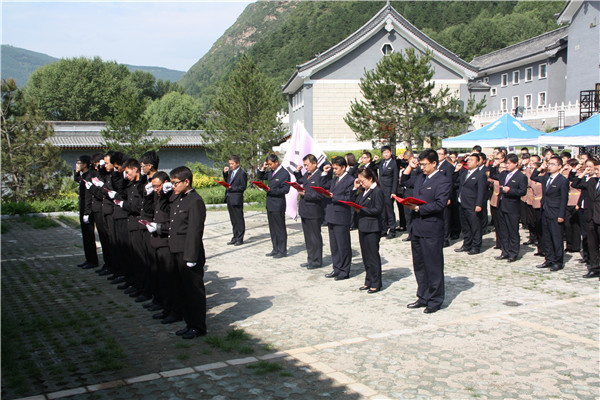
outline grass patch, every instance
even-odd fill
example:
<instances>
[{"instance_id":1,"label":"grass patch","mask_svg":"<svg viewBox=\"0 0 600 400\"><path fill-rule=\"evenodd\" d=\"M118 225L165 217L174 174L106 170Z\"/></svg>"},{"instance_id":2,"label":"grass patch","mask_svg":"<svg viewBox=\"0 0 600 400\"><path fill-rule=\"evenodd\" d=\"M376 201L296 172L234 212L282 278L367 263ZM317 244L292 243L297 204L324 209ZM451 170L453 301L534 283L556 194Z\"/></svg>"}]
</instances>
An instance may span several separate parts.
<instances>
[{"instance_id":1,"label":"grass patch","mask_svg":"<svg viewBox=\"0 0 600 400\"><path fill-rule=\"evenodd\" d=\"M74 228L80 228L80 226L79 217L72 216L60 215L57 219L66 225L71 227Z\"/></svg>"},{"instance_id":2,"label":"grass patch","mask_svg":"<svg viewBox=\"0 0 600 400\"><path fill-rule=\"evenodd\" d=\"M0 224L0 232L1 234L5 234L10 231L10 226L5 222L1 223Z\"/></svg>"},{"instance_id":3,"label":"grass patch","mask_svg":"<svg viewBox=\"0 0 600 400\"><path fill-rule=\"evenodd\" d=\"M264 361L260 361L253 364L247 365L247 369L252 369L255 375L264 375L270 373L279 372L283 372L283 367L280 363Z\"/></svg>"},{"instance_id":4,"label":"grass patch","mask_svg":"<svg viewBox=\"0 0 600 400\"><path fill-rule=\"evenodd\" d=\"M175 348L190 348L194 346L194 343L186 342L179 342L175 344Z\"/></svg>"},{"instance_id":5,"label":"grass patch","mask_svg":"<svg viewBox=\"0 0 600 400\"><path fill-rule=\"evenodd\" d=\"M254 352L254 349L245 343L250 340L251 336L242 329L234 329L228 330L224 337L213 335L205 337L205 343L212 347L228 352L236 351L245 354L250 354Z\"/></svg>"},{"instance_id":6,"label":"grass patch","mask_svg":"<svg viewBox=\"0 0 600 400\"><path fill-rule=\"evenodd\" d=\"M96 364L93 369L94 372L111 371L122 369L125 365L123 361L125 354L123 349L114 338L108 338L103 341L104 346L96 348L94 352L94 361Z\"/></svg>"},{"instance_id":7,"label":"grass patch","mask_svg":"<svg viewBox=\"0 0 600 400\"><path fill-rule=\"evenodd\" d=\"M190 357L190 355L189 354L181 353L176 355L176 358L181 361L185 361L189 359Z\"/></svg>"},{"instance_id":8,"label":"grass patch","mask_svg":"<svg viewBox=\"0 0 600 400\"><path fill-rule=\"evenodd\" d=\"M36 217L21 215L18 220L19 222L28 224L35 229L46 229L61 226L57 222L50 218L44 217Z\"/></svg>"}]
</instances>

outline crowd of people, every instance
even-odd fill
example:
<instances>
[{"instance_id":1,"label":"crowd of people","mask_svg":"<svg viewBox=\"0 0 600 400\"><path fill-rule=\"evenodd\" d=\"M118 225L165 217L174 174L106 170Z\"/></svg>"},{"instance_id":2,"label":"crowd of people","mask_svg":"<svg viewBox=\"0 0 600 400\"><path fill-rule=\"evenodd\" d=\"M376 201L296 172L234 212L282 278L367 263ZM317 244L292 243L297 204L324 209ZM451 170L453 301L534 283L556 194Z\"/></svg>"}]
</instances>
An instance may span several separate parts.
<instances>
[{"instance_id":1,"label":"crowd of people","mask_svg":"<svg viewBox=\"0 0 600 400\"><path fill-rule=\"evenodd\" d=\"M444 148L424 150L416 156L408 150L400 157L394 157L390 148L384 145L381 159L365 150L357 163L354 154L334 158L319 166L316 156L308 153L295 171L283 168L276 154L270 154L256 174L266 192L266 209L272 249L266 256L279 259L287 256L286 197L293 185L299 194L298 210L306 243L307 261L300 266L312 269L323 268L322 226L327 225L333 269L324 276L337 281L349 279L352 255L350 231L357 229L365 273L364 284L358 288L372 295L382 289L381 259L379 249L381 238L394 239L399 231L408 232L402 240L411 242L413 267L417 283L417 298L408 308L424 308L425 313L438 312L444 300L444 248L462 235L462 245L453 251L476 255L484 250L482 236L489 231L495 231L495 247L501 252L494 258L511 263L519 259L521 251L520 225L528 231L528 239L522 244L536 247L535 255L545 258L537 267L556 271L564 269L564 252L581 252L580 262L588 268L584 278L600 277L600 161L584 152L576 160L567 152L556 154L548 148L542 156L530 154L524 147L518 155L497 147L489 158L478 145L462 157ZM184 320L186 325L175 333L187 339L206 334L206 296L203 282L204 250L202 240L206 210L202 198L192 189L193 175L187 167L177 167L168 174L158 171L159 159L155 152L148 152L138 161L118 152L79 157L74 176L80 185L80 217L86 260L80 268L97 268L99 275L110 275L108 279L151 311L160 311L152 316L165 324ZM225 198L232 226L232 237L228 245L240 246L244 244L245 229L243 195L248 186L248 174L241 168L239 156L232 155L223 171ZM99 269L95 245L94 225L98 231L105 264ZM292 173L297 183L290 184Z\"/></svg>"}]
</instances>

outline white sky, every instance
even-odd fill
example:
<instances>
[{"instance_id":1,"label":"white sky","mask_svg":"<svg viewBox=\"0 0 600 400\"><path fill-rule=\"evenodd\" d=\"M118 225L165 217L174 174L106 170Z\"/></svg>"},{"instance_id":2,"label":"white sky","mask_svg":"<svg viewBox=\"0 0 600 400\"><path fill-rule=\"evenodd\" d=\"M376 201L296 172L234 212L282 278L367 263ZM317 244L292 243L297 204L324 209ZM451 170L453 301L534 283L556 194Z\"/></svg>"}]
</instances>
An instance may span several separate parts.
<instances>
[{"instance_id":1,"label":"white sky","mask_svg":"<svg viewBox=\"0 0 600 400\"><path fill-rule=\"evenodd\" d=\"M212 45L236 20L251 1L190 1L186 2L152 1L117 1L111 2L99 1L87 2L65 1L61 2L1 0L2 36L1 43L23 48L61 58L100 56L103 60L135 65L157 66L186 71L206 53Z\"/></svg>"}]
</instances>

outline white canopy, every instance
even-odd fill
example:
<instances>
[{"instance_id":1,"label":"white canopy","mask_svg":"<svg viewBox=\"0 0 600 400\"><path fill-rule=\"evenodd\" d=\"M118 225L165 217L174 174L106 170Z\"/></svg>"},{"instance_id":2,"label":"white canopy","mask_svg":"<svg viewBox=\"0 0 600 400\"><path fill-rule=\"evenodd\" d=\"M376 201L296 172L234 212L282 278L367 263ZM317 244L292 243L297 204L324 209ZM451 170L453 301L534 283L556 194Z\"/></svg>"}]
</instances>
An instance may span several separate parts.
<instances>
[{"instance_id":1,"label":"white canopy","mask_svg":"<svg viewBox=\"0 0 600 400\"><path fill-rule=\"evenodd\" d=\"M578 146L596 146L600 145L600 114L596 114L575 125L562 129L558 131L543 135L538 138L538 142L540 146L545 145Z\"/></svg>"}]
</instances>

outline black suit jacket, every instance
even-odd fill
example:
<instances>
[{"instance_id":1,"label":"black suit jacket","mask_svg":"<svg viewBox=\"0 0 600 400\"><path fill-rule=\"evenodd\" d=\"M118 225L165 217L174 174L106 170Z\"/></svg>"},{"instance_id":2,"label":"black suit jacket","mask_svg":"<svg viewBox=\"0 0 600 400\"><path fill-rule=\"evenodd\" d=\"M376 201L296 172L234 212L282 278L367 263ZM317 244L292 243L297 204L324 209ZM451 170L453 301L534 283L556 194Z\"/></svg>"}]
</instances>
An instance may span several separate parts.
<instances>
[{"instance_id":1,"label":"black suit jacket","mask_svg":"<svg viewBox=\"0 0 600 400\"><path fill-rule=\"evenodd\" d=\"M596 186L598 182L598 178L590 178L586 182L584 178L578 178L578 177L573 180L572 187L582 189L582 194L584 189L586 190L586 196L584 202L584 219L588 222L593 222L596 224L600 224L600 194L596 194Z\"/></svg>"},{"instance_id":2,"label":"black suit jacket","mask_svg":"<svg viewBox=\"0 0 600 400\"><path fill-rule=\"evenodd\" d=\"M169 247L171 253L183 253L183 260L187 262L196 262L199 266L203 266L205 262L205 256L203 244L203 234L206 215L206 209L203 198L193 189L184 194L176 195L172 195L170 208Z\"/></svg>"},{"instance_id":3,"label":"black suit jacket","mask_svg":"<svg viewBox=\"0 0 600 400\"><path fill-rule=\"evenodd\" d=\"M460 203L462 207L469 209L474 211L476 206L484 207L488 183L486 174L479 170L475 169L471 174L468 179L466 179L469 171L463 169L459 174L458 184L457 187L458 195L461 201Z\"/></svg>"},{"instance_id":4,"label":"black suit jacket","mask_svg":"<svg viewBox=\"0 0 600 400\"><path fill-rule=\"evenodd\" d=\"M498 175L496 170L491 169L490 178L493 179L498 180L500 184L500 194L498 198L498 210L507 213L520 213L521 201L521 197L525 195L527 191L528 178L520 171L516 170L514 174L509 181L505 185L506 178L508 175L508 171L504 171ZM502 186L508 186L510 189L508 193L503 192Z\"/></svg>"},{"instance_id":5,"label":"black suit jacket","mask_svg":"<svg viewBox=\"0 0 600 400\"><path fill-rule=\"evenodd\" d=\"M290 180L290 175L286 169L282 167L272 176L272 172L262 171L259 170L257 175L259 180L268 180L267 186L271 189L267 192L266 203L266 207L267 211L276 212L281 212L286 210L286 202L285 195L290 191L290 185L285 182Z\"/></svg>"},{"instance_id":6,"label":"black suit jacket","mask_svg":"<svg viewBox=\"0 0 600 400\"><path fill-rule=\"evenodd\" d=\"M451 193L451 181L444 175L438 172L426 181L426 177L422 172L415 175L402 175L402 183L413 189L412 197L428 202L418 207L419 211L412 211L411 214L412 221L409 234L421 237L443 238L444 234L444 211Z\"/></svg>"},{"instance_id":7,"label":"black suit jacket","mask_svg":"<svg viewBox=\"0 0 600 400\"><path fill-rule=\"evenodd\" d=\"M350 201L352 197L352 193L354 185L354 177L348 173L340 180L330 174L326 176L331 179L324 183L323 187L329 190L333 195L332 199L324 196L325 206L325 222L338 225L350 225L351 219L351 212L350 207L339 202L339 200L346 201Z\"/></svg>"},{"instance_id":8,"label":"black suit jacket","mask_svg":"<svg viewBox=\"0 0 600 400\"><path fill-rule=\"evenodd\" d=\"M390 158L390 159L385 168L384 167L386 160L381 160L378 165L379 180L381 188L389 200L391 194L395 194L397 192L399 173L397 164L395 158Z\"/></svg>"},{"instance_id":9,"label":"black suit jacket","mask_svg":"<svg viewBox=\"0 0 600 400\"><path fill-rule=\"evenodd\" d=\"M550 178L550 174L548 173L542 176L539 176L539 172L536 168L531 175L531 179L542 184L542 193L541 206L542 212L548 217L553 219L560 218L565 218L569 194L569 181L562 174L558 173L551 183L549 188L547 187L547 183Z\"/></svg>"},{"instance_id":10,"label":"black suit jacket","mask_svg":"<svg viewBox=\"0 0 600 400\"><path fill-rule=\"evenodd\" d=\"M225 200L227 204L234 206L239 206L243 205L243 194L247 187L247 175L245 171L240 167L237 171L234 177L232 182L230 183L231 187L226 190L225 196ZM223 175L225 182L229 183L230 176L234 172L230 169L227 173L223 172Z\"/></svg>"},{"instance_id":11,"label":"black suit jacket","mask_svg":"<svg viewBox=\"0 0 600 400\"><path fill-rule=\"evenodd\" d=\"M141 181L136 182L129 182L126 191L126 199L124 202L123 208L128 214L128 227L129 231L147 229L139 222L141 218L142 207L144 188L145 184Z\"/></svg>"},{"instance_id":12,"label":"black suit jacket","mask_svg":"<svg viewBox=\"0 0 600 400\"><path fill-rule=\"evenodd\" d=\"M331 178L330 177L322 176L323 171L318 169L309 177L308 172L303 175L300 172L296 171L294 173L297 183L303 185L305 193L304 196L300 196L299 205L299 214L302 218L309 219L321 219L324 215L324 197L313 189L310 186L322 187L323 183Z\"/></svg>"},{"instance_id":13,"label":"black suit jacket","mask_svg":"<svg viewBox=\"0 0 600 400\"><path fill-rule=\"evenodd\" d=\"M357 193L356 198L354 202L364 207L358 211L358 229L362 232L381 232L383 229L383 224L382 215L384 207L384 194L382 189L378 185L364 196L364 191Z\"/></svg>"},{"instance_id":14,"label":"black suit jacket","mask_svg":"<svg viewBox=\"0 0 600 400\"><path fill-rule=\"evenodd\" d=\"M153 192L154 199L153 203L154 207L154 215L152 221L157 224L157 231L151 234L150 239L151 244L153 248L167 247L169 243L168 242L170 219L170 198L172 195L172 191L165 193L161 190L159 194Z\"/></svg>"},{"instance_id":15,"label":"black suit jacket","mask_svg":"<svg viewBox=\"0 0 600 400\"><path fill-rule=\"evenodd\" d=\"M76 172L74 177L75 181L79 183L79 211L81 215L90 215L92 212L92 200L93 196L92 191L87 189L84 180L91 183L91 180L93 176L92 170L88 170L88 171L84 173Z\"/></svg>"}]
</instances>

